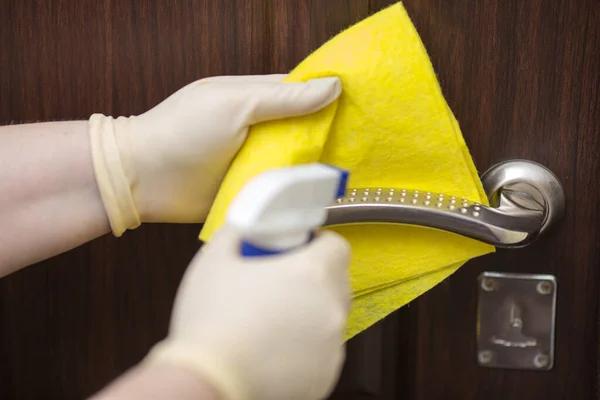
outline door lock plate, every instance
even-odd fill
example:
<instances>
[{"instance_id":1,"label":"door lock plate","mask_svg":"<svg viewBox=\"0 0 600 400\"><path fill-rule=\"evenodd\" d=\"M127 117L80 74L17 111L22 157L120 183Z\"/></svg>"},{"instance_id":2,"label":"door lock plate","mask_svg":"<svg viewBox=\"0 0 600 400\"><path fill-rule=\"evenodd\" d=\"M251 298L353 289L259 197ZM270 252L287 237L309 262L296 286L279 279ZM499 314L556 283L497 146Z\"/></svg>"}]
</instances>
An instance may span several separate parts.
<instances>
[{"instance_id":1,"label":"door lock plate","mask_svg":"<svg viewBox=\"0 0 600 400\"><path fill-rule=\"evenodd\" d=\"M537 370L550 370L554 363L555 316L557 283L553 275L483 272L478 278L478 301L477 332L478 354L477 360L480 366L502 368Z\"/></svg>"}]
</instances>

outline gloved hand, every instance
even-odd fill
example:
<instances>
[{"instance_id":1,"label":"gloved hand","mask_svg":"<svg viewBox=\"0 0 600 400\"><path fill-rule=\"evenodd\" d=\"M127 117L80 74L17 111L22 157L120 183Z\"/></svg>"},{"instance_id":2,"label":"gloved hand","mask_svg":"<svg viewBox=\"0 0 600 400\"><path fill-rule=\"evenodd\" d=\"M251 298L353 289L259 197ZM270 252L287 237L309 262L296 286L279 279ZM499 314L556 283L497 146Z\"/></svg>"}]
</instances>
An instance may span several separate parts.
<instances>
[{"instance_id":1,"label":"gloved hand","mask_svg":"<svg viewBox=\"0 0 600 400\"><path fill-rule=\"evenodd\" d=\"M323 78L301 83L282 83L283 75L260 76L226 76L203 79L187 85L147 112L139 116L113 118L95 113L89 120L89 129L95 174L101 196L114 234L119 237L126 229L133 229L143 222L157 222L188 223L204 221L230 163L244 141L250 125L264 121L308 114L317 111L334 101L342 91L338 78Z\"/></svg>"},{"instance_id":2,"label":"gloved hand","mask_svg":"<svg viewBox=\"0 0 600 400\"><path fill-rule=\"evenodd\" d=\"M220 393L224 400L307 400L324 398L330 393L338 377L345 355L343 342L345 326L351 299L347 270L349 263L349 248L344 239L333 233L325 232L304 247L282 255L256 258L244 258L239 255L240 238L235 232L226 228L216 234L194 259L183 278L175 303L168 338L156 345L146 358L146 362L169 363L196 371Z\"/></svg>"}]
</instances>

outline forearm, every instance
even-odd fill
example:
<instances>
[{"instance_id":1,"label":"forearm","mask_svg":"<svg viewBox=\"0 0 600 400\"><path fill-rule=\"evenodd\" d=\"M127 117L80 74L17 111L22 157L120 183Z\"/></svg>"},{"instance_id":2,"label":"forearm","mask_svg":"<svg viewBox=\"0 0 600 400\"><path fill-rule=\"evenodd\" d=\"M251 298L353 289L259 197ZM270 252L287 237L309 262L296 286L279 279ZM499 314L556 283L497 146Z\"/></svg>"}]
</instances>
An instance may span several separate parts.
<instances>
[{"instance_id":1,"label":"forearm","mask_svg":"<svg viewBox=\"0 0 600 400\"><path fill-rule=\"evenodd\" d=\"M72 249L110 231L109 223L95 181L86 121L54 122L5 126L0 127L0 277L31 264Z\"/></svg>"},{"instance_id":2,"label":"forearm","mask_svg":"<svg viewBox=\"0 0 600 400\"><path fill-rule=\"evenodd\" d=\"M99 393L89 400L124 400L147 399L196 400L221 400L215 391L194 373L182 368L170 366L144 364L135 367Z\"/></svg>"}]
</instances>

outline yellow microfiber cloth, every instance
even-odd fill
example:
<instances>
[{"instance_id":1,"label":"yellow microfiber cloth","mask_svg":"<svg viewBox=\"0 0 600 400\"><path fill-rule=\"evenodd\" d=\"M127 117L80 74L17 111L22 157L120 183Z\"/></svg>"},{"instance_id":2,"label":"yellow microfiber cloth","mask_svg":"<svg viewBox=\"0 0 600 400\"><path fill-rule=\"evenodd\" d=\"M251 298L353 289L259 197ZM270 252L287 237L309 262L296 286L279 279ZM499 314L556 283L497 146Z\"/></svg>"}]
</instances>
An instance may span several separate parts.
<instances>
[{"instance_id":1,"label":"yellow microfiber cloth","mask_svg":"<svg viewBox=\"0 0 600 400\"><path fill-rule=\"evenodd\" d=\"M337 76L342 80L343 92L337 101L320 112L307 116L264 123L252 127L246 142L235 159L223 183L199 239L207 241L225 219L229 203L252 177L271 168L319 161L350 170L350 187L387 187L429 191L457 196L487 205L487 199L457 123L444 98L425 49L402 4L397 3L342 32L308 57L287 76L287 81L294 82L329 76ZM470 259L494 251L493 247L455 234L421 227L393 224L361 224L331 228L347 238L352 246L353 258L350 270L354 302L347 329L347 340L433 287Z\"/></svg>"}]
</instances>

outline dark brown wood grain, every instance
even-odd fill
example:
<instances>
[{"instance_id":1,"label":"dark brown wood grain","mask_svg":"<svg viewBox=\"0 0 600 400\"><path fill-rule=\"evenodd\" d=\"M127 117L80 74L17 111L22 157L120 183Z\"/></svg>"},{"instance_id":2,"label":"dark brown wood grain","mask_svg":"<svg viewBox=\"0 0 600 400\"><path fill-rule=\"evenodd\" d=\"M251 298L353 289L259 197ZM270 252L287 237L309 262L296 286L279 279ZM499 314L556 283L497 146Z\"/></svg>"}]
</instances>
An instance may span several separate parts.
<instances>
[{"instance_id":1,"label":"dark brown wood grain","mask_svg":"<svg viewBox=\"0 0 600 400\"><path fill-rule=\"evenodd\" d=\"M525 157L550 167L563 183L569 205L562 225L528 248L497 253L468 263L457 274L411 304L352 340L348 346L348 361L333 399L593 399L598 381L598 287L600 283L600 159L600 3L596 1L492 0L409 0L404 3L421 36L476 163L481 171L502 160ZM85 119L95 112L127 116L145 111L185 84L210 75L287 72L332 35L394 2L389 0L170 0L98 0L0 0L0 124L45 120ZM108 236L0 280L0 399L81 398L90 395L143 357L151 345L165 335L171 306L182 272L199 246L197 225L148 225L117 239ZM483 270L552 273L559 283L555 369L548 373L484 369L475 365L476 276Z\"/></svg>"},{"instance_id":2,"label":"dark brown wood grain","mask_svg":"<svg viewBox=\"0 0 600 400\"><path fill-rule=\"evenodd\" d=\"M593 1L570 2L520 1L448 1L425 2L407 1L406 5L428 49L449 103L461 125L466 140L479 168L483 170L496 163L511 158L525 158L545 164L558 175L564 186L568 207L562 225L529 248L506 251L471 262L452 279L416 302L416 310L410 329L417 334L415 375L416 399L458 398L463 399L542 399L590 399L595 397L598 289L599 285L600 222L600 165L598 158L600 151L600 55L598 51L600 44L600 3ZM491 270L555 274L558 280L556 367L548 373L482 369L475 365L474 317L476 310L475 276L482 270Z\"/></svg>"}]
</instances>

